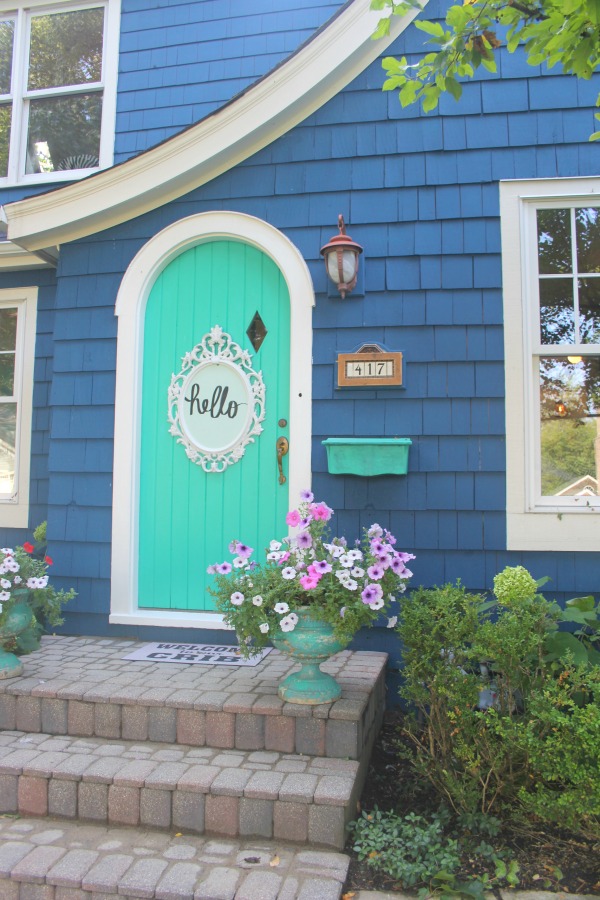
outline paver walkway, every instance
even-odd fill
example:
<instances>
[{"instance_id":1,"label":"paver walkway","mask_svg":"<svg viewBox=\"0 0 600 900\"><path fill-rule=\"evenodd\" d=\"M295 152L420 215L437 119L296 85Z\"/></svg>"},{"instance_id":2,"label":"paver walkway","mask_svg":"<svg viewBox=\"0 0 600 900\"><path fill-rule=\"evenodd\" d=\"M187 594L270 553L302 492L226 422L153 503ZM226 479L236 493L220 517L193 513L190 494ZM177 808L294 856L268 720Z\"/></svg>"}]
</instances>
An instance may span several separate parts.
<instances>
[{"instance_id":1,"label":"paver walkway","mask_svg":"<svg viewBox=\"0 0 600 900\"><path fill-rule=\"evenodd\" d=\"M350 860L345 855L259 840L230 840L193 836L184 833L168 834L147 830L24 818L16 820L0 817L0 880L0 893L0 900L106 900L117 896L123 900L142 898L161 900L326 900L339 900Z\"/></svg>"}]
</instances>

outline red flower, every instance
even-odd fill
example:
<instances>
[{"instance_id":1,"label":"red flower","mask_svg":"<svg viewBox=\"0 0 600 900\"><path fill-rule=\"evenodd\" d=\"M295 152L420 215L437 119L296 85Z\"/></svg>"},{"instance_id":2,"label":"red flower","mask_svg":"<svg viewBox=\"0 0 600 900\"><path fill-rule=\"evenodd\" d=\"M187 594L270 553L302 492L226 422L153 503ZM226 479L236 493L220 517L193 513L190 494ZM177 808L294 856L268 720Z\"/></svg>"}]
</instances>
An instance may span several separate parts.
<instances>
[{"instance_id":1,"label":"red flower","mask_svg":"<svg viewBox=\"0 0 600 900\"><path fill-rule=\"evenodd\" d=\"M52 557L46 556L44 557L44 561L46 564L51 566L53 563Z\"/></svg>"},{"instance_id":2,"label":"red flower","mask_svg":"<svg viewBox=\"0 0 600 900\"><path fill-rule=\"evenodd\" d=\"M30 554L34 552L34 546L28 542L23 543L23 549L28 553Z\"/></svg>"}]
</instances>

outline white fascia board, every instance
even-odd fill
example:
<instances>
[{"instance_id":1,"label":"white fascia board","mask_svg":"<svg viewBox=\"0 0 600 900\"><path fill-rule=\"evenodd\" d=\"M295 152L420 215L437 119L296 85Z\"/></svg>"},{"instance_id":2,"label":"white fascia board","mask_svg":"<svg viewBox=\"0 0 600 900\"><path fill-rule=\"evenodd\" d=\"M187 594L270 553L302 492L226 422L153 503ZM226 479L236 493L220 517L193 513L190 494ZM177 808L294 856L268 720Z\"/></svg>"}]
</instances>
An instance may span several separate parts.
<instances>
[{"instance_id":1,"label":"white fascia board","mask_svg":"<svg viewBox=\"0 0 600 900\"><path fill-rule=\"evenodd\" d=\"M39 256L20 247L10 241L0 240L0 271L11 271L28 270L38 268L52 268L56 267L56 258L53 258L53 254L45 251Z\"/></svg>"},{"instance_id":2,"label":"white fascia board","mask_svg":"<svg viewBox=\"0 0 600 900\"><path fill-rule=\"evenodd\" d=\"M404 16L392 16L389 36L376 40L370 38L382 13L370 9L370 0L353 0L309 41L277 68L219 110L185 131L130 160L63 188L7 205L5 209L10 240L31 251L75 240L121 223L171 201L208 182L251 156L297 125L322 106L369 66L411 22L419 11L412 10Z\"/></svg>"}]
</instances>

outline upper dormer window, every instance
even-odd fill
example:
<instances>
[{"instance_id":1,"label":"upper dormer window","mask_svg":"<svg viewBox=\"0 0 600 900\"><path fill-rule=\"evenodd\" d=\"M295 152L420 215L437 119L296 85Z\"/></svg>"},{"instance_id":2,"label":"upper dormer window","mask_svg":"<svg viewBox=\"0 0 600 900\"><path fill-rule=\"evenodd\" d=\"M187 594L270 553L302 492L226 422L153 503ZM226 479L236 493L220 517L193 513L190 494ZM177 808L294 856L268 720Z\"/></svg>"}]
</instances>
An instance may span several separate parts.
<instances>
[{"instance_id":1,"label":"upper dormer window","mask_svg":"<svg viewBox=\"0 0 600 900\"><path fill-rule=\"evenodd\" d=\"M113 0L77 4L61 2L49 7L30 0L29 4L2 15L0 19L0 177L10 183L60 181L82 176L112 163L116 73L118 13Z\"/></svg>"}]
</instances>

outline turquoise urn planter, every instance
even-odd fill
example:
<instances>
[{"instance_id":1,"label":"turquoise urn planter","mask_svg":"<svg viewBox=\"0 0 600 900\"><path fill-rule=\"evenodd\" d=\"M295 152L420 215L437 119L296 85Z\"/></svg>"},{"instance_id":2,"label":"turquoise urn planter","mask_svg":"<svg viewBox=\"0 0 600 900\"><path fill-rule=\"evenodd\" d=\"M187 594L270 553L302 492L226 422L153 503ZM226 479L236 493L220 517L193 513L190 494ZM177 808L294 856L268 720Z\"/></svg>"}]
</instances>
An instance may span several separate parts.
<instances>
[{"instance_id":1,"label":"turquoise urn planter","mask_svg":"<svg viewBox=\"0 0 600 900\"><path fill-rule=\"evenodd\" d=\"M272 642L277 649L285 653L301 665L300 671L292 673L279 685L278 696L287 702L311 705L315 705L332 702L341 696L341 687L332 676L320 670L320 664L344 648L346 644L334 637L332 625L313 619L308 610L302 610L297 613L299 619L294 630L272 638Z\"/></svg>"},{"instance_id":2,"label":"turquoise urn planter","mask_svg":"<svg viewBox=\"0 0 600 900\"><path fill-rule=\"evenodd\" d=\"M29 603L25 600L21 600L13 605L7 613L3 623L0 627L0 679L7 679L20 675L23 670L23 665L15 654L3 649L4 644L23 632L30 625L33 615Z\"/></svg>"}]
</instances>

